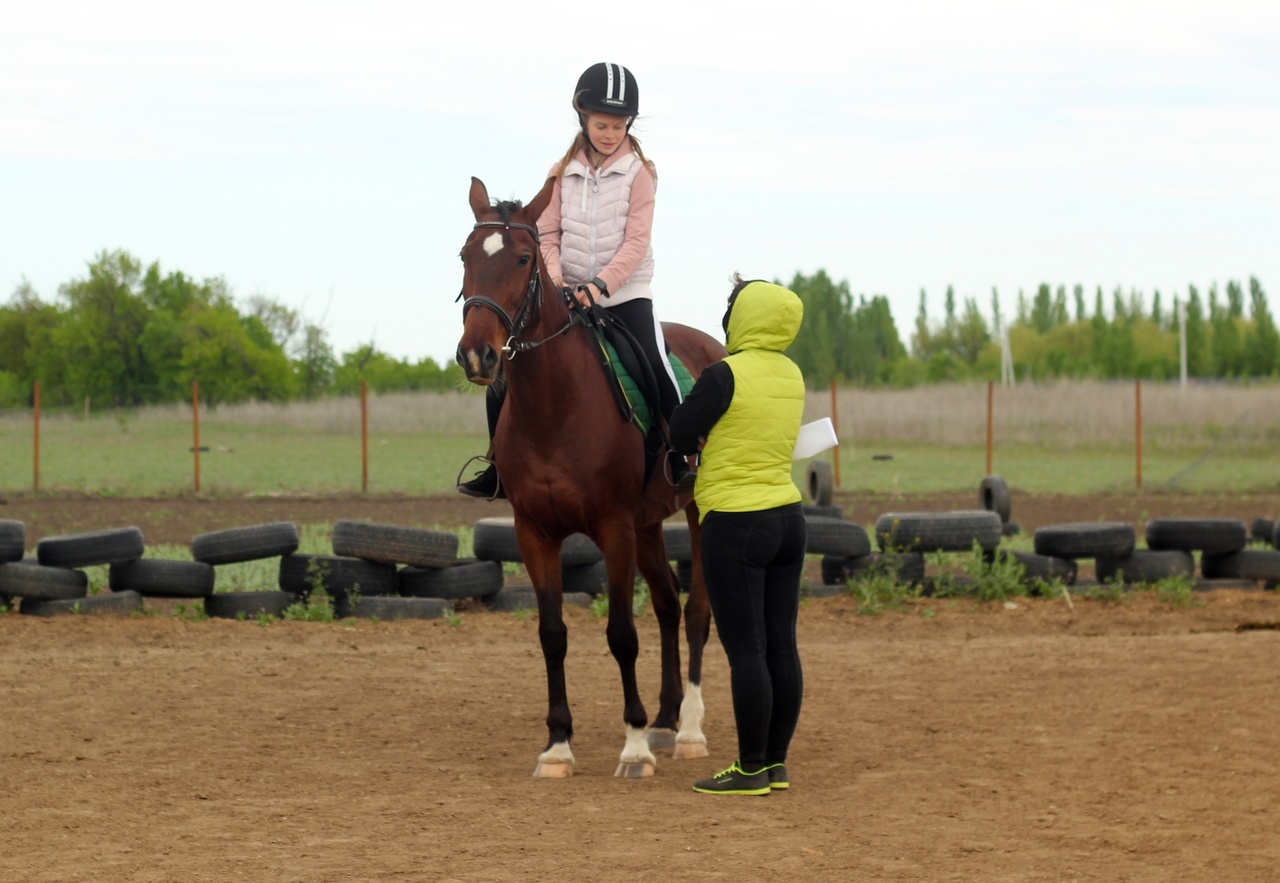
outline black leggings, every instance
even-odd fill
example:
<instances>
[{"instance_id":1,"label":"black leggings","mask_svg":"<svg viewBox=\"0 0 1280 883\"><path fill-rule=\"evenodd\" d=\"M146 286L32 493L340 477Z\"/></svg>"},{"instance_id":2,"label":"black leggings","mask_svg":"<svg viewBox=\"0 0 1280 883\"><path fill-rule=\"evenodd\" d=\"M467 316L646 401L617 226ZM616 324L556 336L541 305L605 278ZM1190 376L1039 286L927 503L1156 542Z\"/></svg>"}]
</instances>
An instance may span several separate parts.
<instances>
[{"instance_id":1,"label":"black leggings","mask_svg":"<svg viewBox=\"0 0 1280 883\"><path fill-rule=\"evenodd\" d=\"M802 506L798 503L777 508L748 512L710 512L702 523L701 556L707 590L716 628L731 665L731 685L741 764L749 771L785 761L802 703L803 679L796 637L800 580L806 548L806 529Z\"/></svg>"},{"instance_id":2,"label":"black leggings","mask_svg":"<svg viewBox=\"0 0 1280 883\"><path fill-rule=\"evenodd\" d=\"M646 298L639 298L613 306L606 306L611 315L620 319L642 347L656 377L660 401L658 405L664 418L669 422L672 413L679 403L679 395L663 362L667 354L659 351L655 329L652 301ZM505 384L488 387L486 398L486 410L490 439L493 439L505 397ZM634 378L638 384L642 378Z\"/></svg>"}]
</instances>

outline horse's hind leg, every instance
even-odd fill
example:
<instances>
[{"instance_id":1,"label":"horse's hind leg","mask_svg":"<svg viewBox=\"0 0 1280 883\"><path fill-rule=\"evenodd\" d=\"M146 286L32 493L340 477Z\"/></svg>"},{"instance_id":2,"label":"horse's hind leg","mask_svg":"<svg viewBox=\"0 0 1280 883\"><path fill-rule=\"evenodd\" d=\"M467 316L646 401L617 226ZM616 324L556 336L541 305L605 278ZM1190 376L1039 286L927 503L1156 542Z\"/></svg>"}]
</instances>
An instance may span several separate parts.
<instances>
[{"instance_id":1,"label":"horse's hind leg","mask_svg":"<svg viewBox=\"0 0 1280 883\"><path fill-rule=\"evenodd\" d=\"M698 510L692 503L687 511L692 553L692 585L684 609L686 637L689 647L689 661L688 682L680 708L680 728L676 736L673 758L678 760L700 758L708 756L707 741L702 729L705 710L702 697L702 666L704 651L709 638L711 617L700 553L701 533Z\"/></svg>"},{"instance_id":2,"label":"horse's hind leg","mask_svg":"<svg viewBox=\"0 0 1280 883\"><path fill-rule=\"evenodd\" d=\"M676 726L683 692L679 642L679 626L681 615L677 584L666 555L661 523L637 530L637 562L641 572L649 586L652 604L659 623L661 646L661 672L660 707L648 734L649 746L654 749L674 750L676 739Z\"/></svg>"}]
</instances>

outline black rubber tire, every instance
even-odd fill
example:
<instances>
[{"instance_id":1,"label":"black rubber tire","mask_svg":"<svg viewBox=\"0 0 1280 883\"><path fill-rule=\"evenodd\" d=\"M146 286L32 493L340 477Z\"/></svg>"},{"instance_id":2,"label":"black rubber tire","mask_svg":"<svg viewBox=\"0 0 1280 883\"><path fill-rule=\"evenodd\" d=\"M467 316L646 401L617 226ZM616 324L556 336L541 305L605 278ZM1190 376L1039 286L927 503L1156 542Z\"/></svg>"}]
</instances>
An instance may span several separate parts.
<instances>
[{"instance_id":1,"label":"black rubber tire","mask_svg":"<svg viewBox=\"0 0 1280 883\"><path fill-rule=\"evenodd\" d=\"M109 566L108 582L112 591L135 591L144 596L179 598L207 597L214 592L216 572L213 566L202 562L181 560L151 559L139 559Z\"/></svg>"},{"instance_id":2,"label":"black rubber tire","mask_svg":"<svg viewBox=\"0 0 1280 883\"><path fill-rule=\"evenodd\" d=\"M1155 518L1148 520L1145 530L1147 545L1150 550L1171 550L1190 551L1199 550L1207 554L1224 554L1239 551L1247 544L1247 530L1243 521L1229 518Z\"/></svg>"},{"instance_id":3,"label":"black rubber tire","mask_svg":"<svg viewBox=\"0 0 1280 883\"><path fill-rule=\"evenodd\" d=\"M903 552L970 551L975 541L982 550L993 550L999 546L1002 536L1002 524L997 513L981 510L958 510L946 512L924 512L886 513L877 519L875 528L878 545L881 550Z\"/></svg>"},{"instance_id":4,"label":"black rubber tire","mask_svg":"<svg viewBox=\"0 0 1280 883\"><path fill-rule=\"evenodd\" d=\"M1068 586L1076 581L1078 568L1075 560L1042 555L1028 552L1013 550L998 550L996 554L1001 557L1015 560L1021 564L1024 570L1023 583L1033 586L1041 582L1061 581Z\"/></svg>"},{"instance_id":5,"label":"black rubber tire","mask_svg":"<svg viewBox=\"0 0 1280 883\"><path fill-rule=\"evenodd\" d=\"M1252 539L1270 546L1274 545L1275 529L1275 520L1262 517L1256 517L1251 521L1250 531L1250 535Z\"/></svg>"},{"instance_id":6,"label":"black rubber tire","mask_svg":"<svg viewBox=\"0 0 1280 883\"><path fill-rule=\"evenodd\" d=\"M677 561L675 569L678 587L681 592L688 592L692 590L693 580L693 561Z\"/></svg>"},{"instance_id":7,"label":"black rubber tire","mask_svg":"<svg viewBox=\"0 0 1280 883\"><path fill-rule=\"evenodd\" d=\"M856 523L841 519L823 518L814 516L805 518L806 526L806 553L845 557L854 557L869 554L871 550L870 540L864 528Z\"/></svg>"},{"instance_id":8,"label":"black rubber tire","mask_svg":"<svg viewBox=\"0 0 1280 883\"><path fill-rule=\"evenodd\" d=\"M1100 556L1125 557L1135 550L1136 534L1132 525L1124 522L1084 522L1042 526L1033 533L1034 547L1037 554L1069 559L1094 558Z\"/></svg>"},{"instance_id":9,"label":"black rubber tire","mask_svg":"<svg viewBox=\"0 0 1280 883\"><path fill-rule=\"evenodd\" d=\"M409 565L426 568L447 568L457 559L458 535L448 532L394 525L340 520L335 523L332 534L332 547L335 555L359 558L384 563Z\"/></svg>"},{"instance_id":10,"label":"black rubber tire","mask_svg":"<svg viewBox=\"0 0 1280 883\"><path fill-rule=\"evenodd\" d=\"M459 559L447 568L422 568L410 566L401 569L397 575L398 588L401 595L412 597L423 597L453 600L488 597L502 588L504 577L502 563L475 559Z\"/></svg>"},{"instance_id":11,"label":"black rubber tire","mask_svg":"<svg viewBox=\"0 0 1280 883\"><path fill-rule=\"evenodd\" d=\"M1022 531L1020 523L1011 521L1003 524L1002 527L1002 535L1005 537L1014 537L1020 535Z\"/></svg>"},{"instance_id":12,"label":"black rubber tire","mask_svg":"<svg viewBox=\"0 0 1280 883\"><path fill-rule=\"evenodd\" d=\"M536 592L532 586L508 586L486 599L485 603L489 610L507 612L526 609L537 610ZM564 593L563 598L563 605L567 606L571 605L589 607L593 599L585 593Z\"/></svg>"},{"instance_id":13,"label":"black rubber tire","mask_svg":"<svg viewBox=\"0 0 1280 883\"><path fill-rule=\"evenodd\" d=\"M201 534L194 537L191 543L192 557L197 561L215 565L270 558L291 554L299 547L299 535L297 527L291 522L277 522L234 528Z\"/></svg>"},{"instance_id":14,"label":"black rubber tire","mask_svg":"<svg viewBox=\"0 0 1280 883\"><path fill-rule=\"evenodd\" d=\"M919 584L924 578L925 566L923 556L916 552L902 553L872 553L855 557L826 556L822 560L822 578L825 585L841 585L852 579L866 578L881 573L887 574L900 582L908 584Z\"/></svg>"},{"instance_id":15,"label":"black rubber tire","mask_svg":"<svg viewBox=\"0 0 1280 883\"><path fill-rule=\"evenodd\" d=\"M1002 523L1006 523L1010 520L1011 508L1011 501L1009 488L1003 478L998 475L987 475L980 484L979 493L979 505L983 510L994 512L999 516Z\"/></svg>"},{"instance_id":16,"label":"black rubber tire","mask_svg":"<svg viewBox=\"0 0 1280 883\"><path fill-rule=\"evenodd\" d=\"M1104 583L1118 579L1125 584L1135 584L1154 583L1166 578L1179 576L1195 578L1195 561L1188 551L1172 549L1136 549L1127 556L1098 556L1095 562L1097 581Z\"/></svg>"},{"instance_id":17,"label":"black rubber tire","mask_svg":"<svg viewBox=\"0 0 1280 883\"><path fill-rule=\"evenodd\" d=\"M87 596L88 578L83 571L65 568L44 566L31 560L0 564L0 595L37 600L55 600L83 598Z\"/></svg>"},{"instance_id":18,"label":"black rubber tire","mask_svg":"<svg viewBox=\"0 0 1280 883\"><path fill-rule=\"evenodd\" d=\"M562 580L562 591L567 594L577 594L584 593L594 597L608 592L608 578L607 569L603 560L589 564L575 565L563 565L561 570Z\"/></svg>"},{"instance_id":19,"label":"black rubber tire","mask_svg":"<svg viewBox=\"0 0 1280 883\"><path fill-rule=\"evenodd\" d=\"M690 532L687 522L668 522L663 524L663 536L668 561L687 561L692 559L692 548Z\"/></svg>"},{"instance_id":20,"label":"black rubber tire","mask_svg":"<svg viewBox=\"0 0 1280 883\"><path fill-rule=\"evenodd\" d=\"M843 519L844 515L844 508L838 505L825 505L823 506L812 505L808 506L802 506L802 512L807 517L817 517L839 519Z\"/></svg>"},{"instance_id":21,"label":"black rubber tire","mask_svg":"<svg viewBox=\"0 0 1280 883\"><path fill-rule=\"evenodd\" d=\"M25 547L25 527L23 522L10 520L0 520L0 564L19 561L24 557Z\"/></svg>"},{"instance_id":22,"label":"black rubber tire","mask_svg":"<svg viewBox=\"0 0 1280 883\"><path fill-rule=\"evenodd\" d=\"M278 586L282 591L307 597L318 587L335 599L345 597L356 590L362 596L394 596L399 589L396 565L350 557L307 554L292 554L281 557L278 580Z\"/></svg>"},{"instance_id":23,"label":"black rubber tire","mask_svg":"<svg viewBox=\"0 0 1280 883\"><path fill-rule=\"evenodd\" d=\"M1201 558L1201 572L1206 579L1230 578L1246 579L1253 581L1268 581L1280 579L1280 551L1272 549L1255 549L1217 555L1204 554Z\"/></svg>"},{"instance_id":24,"label":"black rubber tire","mask_svg":"<svg viewBox=\"0 0 1280 883\"><path fill-rule=\"evenodd\" d=\"M336 600L334 604L334 615L338 618L376 618L382 620L413 619L423 620L440 618L453 612L453 608L448 600L431 597L408 597L362 596L355 600L345 596Z\"/></svg>"},{"instance_id":25,"label":"black rubber tire","mask_svg":"<svg viewBox=\"0 0 1280 883\"><path fill-rule=\"evenodd\" d=\"M37 559L41 565L69 568L113 564L141 558L145 548L141 530L135 526L62 536L48 537L37 543Z\"/></svg>"},{"instance_id":26,"label":"black rubber tire","mask_svg":"<svg viewBox=\"0 0 1280 883\"><path fill-rule=\"evenodd\" d=\"M811 460L808 465L806 475L806 484L811 501L817 506L827 506L831 504L834 490L833 473L831 464L824 460Z\"/></svg>"},{"instance_id":27,"label":"black rubber tire","mask_svg":"<svg viewBox=\"0 0 1280 883\"><path fill-rule=\"evenodd\" d=\"M143 600L140 594L130 591L100 594L96 596L75 599L49 600L26 599L22 601L19 612L26 615L47 616L62 614L97 615L106 614L125 615L134 613L142 608Z\"/></svg>"},{"instance_id":28,"label":"black rubber tire","mask_svg":"<svg viewBox=\"0 0 1280 883\"><path fill-rule=\"evenodd\" d=\"M474 525L473 545L475 557L485 560L509 562L523 562L515 535L514 518L507 516L481 518ZM580 533L575 533L564 540L561 553L561 565L584 564L602 560L602 554L589 537Z\"/></svg>"},{"instance_id":29,"label":"black rubber tire","mask_svg":"<svg viewBox=\"0 0 1280 883\"><path fill-rule=\"evenodd\" d=\"M246 618L255 618L260 615L282 616L287 608L304 600L301 595L285 592L257 591L259 592L236 592L216 593L207 597L204 601L205 613L211 617L231 619Z\"/></svg>"}]
</instances>

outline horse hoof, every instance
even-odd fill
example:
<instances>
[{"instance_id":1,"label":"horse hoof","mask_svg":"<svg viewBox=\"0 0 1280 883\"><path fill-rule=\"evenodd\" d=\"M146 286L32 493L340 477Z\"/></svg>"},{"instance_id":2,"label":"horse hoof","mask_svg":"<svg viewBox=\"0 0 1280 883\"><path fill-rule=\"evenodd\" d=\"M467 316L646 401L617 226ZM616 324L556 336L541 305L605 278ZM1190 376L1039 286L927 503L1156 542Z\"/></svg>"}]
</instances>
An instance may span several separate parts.
<instances>
[{"instance_id":1,"label":"horse hoof","mask_svg":"<svg viewBox=\"0 0 1280 883\"><path fill-rule=\"evenodd\" d=\"M573 774L573 765L566 762L539 762L535 767L533 778L570 778Z\"/></svg>"},{"instance_id":2,"label":"horse hoof","mask_svg":"<svg viewBox=\"0 0 1280 883\"><path fill-rule=\"evenodd\" d=\"M647 762L641 761L639 762L620 762L615 772L615 777L634 779L652 777L654 774L654 764Z\"/></svg>"},{"instance_id":3,"label":"horse hoof","mask_svg":"<svg viewBox=\"0 0 1280 883\"><path fill-rule=\"evenodd\" d=\"M671 729L663 728L651 728L647 733L647 738L648 744L651 750L671 751L676 747L676 731Z\"/></svg>"},{"instance_id":4,"label":"horse hoof","mask_svg":"<svg viewBox=\"0 0 1280 883\"><path fill-rule=\"evenodd\" d=\"M673 752L673 760L689 760L709 757L709 753L705 742L680 742L675 745Z\"/></svg>"}]
</instances>

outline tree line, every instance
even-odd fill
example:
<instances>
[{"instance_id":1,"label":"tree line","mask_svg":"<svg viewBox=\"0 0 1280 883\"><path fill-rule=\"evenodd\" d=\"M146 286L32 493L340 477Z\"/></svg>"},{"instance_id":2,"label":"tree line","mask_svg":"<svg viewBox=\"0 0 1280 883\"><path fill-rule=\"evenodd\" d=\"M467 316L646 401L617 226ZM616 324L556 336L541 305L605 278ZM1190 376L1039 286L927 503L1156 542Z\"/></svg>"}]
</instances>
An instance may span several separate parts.
<instances>
[{"instance_id":1,"label":"tree line","mask_svg":"<svg viewBox=\"0 0 1280 883\"><path fill-rule=\"evenodd\" d=\"M1275 378L1280 375L1280 337L1260 281L1251 276L1247 291L1239 282L1229 281L1221 293L1215 283L1203 295L1193 284L1182 294L1114 289L1108 297L1100 286L1090 295L1078 284L1069 293L1064 285L1040 284L1032 297L1019 290L1013 312L1005 313L997 289L991 291L990 322L972 295L959 304L952 286L947 287L943 317L935 319L928 314L926 293L922 290L908 349L901 339L883 295L853 297L847 282L836 283L822 270L810 276L797 273L788 286L805 302L805 320L788 354L798 363L812 389L825 388L831 383L899 387L946 381L1001 380L1002 340L1007 338L1014 376L1019 380L1066 378L1167 380L1180 377L1180 325L1185 328L1187 375L1199 379Z\"/></svg>"},{"instance_id":2,"label":"tree line","mask_svg":"<svg viewBox=\"0 0 1280 883\"><path fill-rule=\"evenodd\" d=\"M198 282L180 272L162 273L158 263L147 265L119 250L99 253L88 265L88 276L62 285L56 302L44 302L25 280L0 309L0 408L29 406L35 379L41 380L42 401L54 406L77 406L86 399L107 406L135 406L189 401L192 381L199 380L201 401L211 405L249 400L284 401L357 393L363 380L376 392L458 389L464 385L457 365L397 359L368 344L338 355L321 327L266 297L251 297L242 311L221 277ZM908 345L902 340L884 295L853 297L847 281L834 282L823 269L811 275L797 273L788 285L805 303L805 320L789 352L813 389L839 384L900 387L947 381L1001 379L1002 339L1007 338L1016 378L1174 379L1180 375L1178 311L1185 326L1188 375L1195 378L1280 377L1280 338L1260 282L1251 276L1247 288L1232 280L1203 294L1193 285L1183 295L1116 289L1110 293L1041 284L1030 297L1019 291L1012 312L1006 313L995 288L991 293L989 321L972 295L958 303L952 286L946 289L943 316L931 318L923 290Z\"/></svg>"},{"instance_id":3,"label":"tree line","mask_svg":"<svg viewBox=\"0 0 1280 883\"><path fill-rule=\"evenodd\" d=\"M57 302L44 302L24 279L0 313L0 408L30 405L34 381L40 379L42 403L75 406L86 399L109 406L137 406L190 400L192 381L198 381L202 403L213 405L249 400L284 401L358 392L362 379L376 392L459 388L462 373L456 365L440 366L428 357L416 362L397 359L369 344L336 355L324 329L268 298L252 296L243 311L237 307L224 280L216 278L199 282L178 271L163 274L157 262L147 266L123 250L101 253L88 265L88 276L62 285Z\"/></svg>"}]
</instances>

